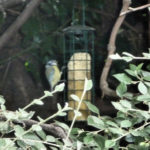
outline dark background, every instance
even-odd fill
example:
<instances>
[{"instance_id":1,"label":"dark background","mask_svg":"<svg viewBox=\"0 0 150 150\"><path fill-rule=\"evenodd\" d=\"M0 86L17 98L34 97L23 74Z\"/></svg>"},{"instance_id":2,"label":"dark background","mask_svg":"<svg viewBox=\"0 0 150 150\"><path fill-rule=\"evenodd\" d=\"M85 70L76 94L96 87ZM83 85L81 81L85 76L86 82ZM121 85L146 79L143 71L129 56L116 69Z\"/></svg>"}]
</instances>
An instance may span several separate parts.
<instances>
[{"instance_id":1,"label":"dark background","mask_svg":"<svg viewBox=\"0 0 150 150\"><path fill-rule=\"evenodd\" d=\"M55 59L58 60L59 66L61 68L63 64L63 48L62 29L70 25L72 21L72 10L75 8L76 15L79 20L82 13L81 4L78 0L76 5L73 5L73 1L69 0L44 0L33 14L17 33L7 43L5 47L0 50L0 93L6 99L7 109L14 110L18 108L27 105L30 101L43 95L43 91L50 89L44 75L44 66L47 61L51 59ZM104 65L107 54L107 46L111 31L122 5L121 0L85 0L86 12L86 25L90 26L96 29L95 36L95 68L96 72L95 76L96 82L96 97L95 101L104 108L101 110L105 113L109 112L111 114L112 108L108 105L96 100L100 97L101 93L99 87L99 81L101 72ZM149 30L148 24L149 19L148 9L142 10L128 14L119 31L116 42L117 52L120 54L125 51L140 57L142 52L148 52L149 42L148 36ZM7 15L6 19L1 12L0 16L0 33L3 34L16 18L18 13L22 11L26 4L22 4L9 9L12 11L7 11ZM61 96L57 94L52 98L45 99L45 105L42 107L33 107L39 115L48 116L56 111L56 103L59 102L63 105L63 100ZM115 61L112 65L108 81L112 88L115 88L117 83L111 76L116 73L122 72L128 65L128 63ZM138 7L149 2L146 0L137 0L132 3L131 7Z\"/></svg>"}]
</instances>

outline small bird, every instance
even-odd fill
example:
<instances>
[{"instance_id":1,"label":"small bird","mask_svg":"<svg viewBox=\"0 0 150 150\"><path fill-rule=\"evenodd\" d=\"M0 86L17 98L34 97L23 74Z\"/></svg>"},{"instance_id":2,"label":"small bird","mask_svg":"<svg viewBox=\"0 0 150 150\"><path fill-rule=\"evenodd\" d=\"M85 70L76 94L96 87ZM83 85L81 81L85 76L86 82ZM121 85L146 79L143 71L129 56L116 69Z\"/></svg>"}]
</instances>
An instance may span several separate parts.
<instances>
[{"instance_id":1,"label":"small bird","mask_svg":"<svg viewBox=\"0 0 150 150\"><path fill-rule=\"evenodd\" d=\"M60 80L62 72L59 70L57 61L55 60L50 60L50 62L49 60L45 66L45 74L50 86L50 90L52 91L55 86Z\"/></svg>"}]
</instances>

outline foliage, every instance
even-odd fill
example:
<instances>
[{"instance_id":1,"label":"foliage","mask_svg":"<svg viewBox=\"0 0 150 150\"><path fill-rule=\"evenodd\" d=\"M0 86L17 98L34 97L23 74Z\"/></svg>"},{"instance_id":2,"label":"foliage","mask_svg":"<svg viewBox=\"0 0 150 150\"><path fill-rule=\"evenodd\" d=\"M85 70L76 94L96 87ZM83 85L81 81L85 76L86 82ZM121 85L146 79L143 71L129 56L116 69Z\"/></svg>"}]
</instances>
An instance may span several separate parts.
<instances>
[{"instance_id":1,"label":"foliage","mask_svg":"<svg viewBox=\"0 0 150 150\"><path fill-rule=\"evenodd\" d=\"M128 69L125 70L126 73L122 73L114 75L114 76L120 83L115 91L120 98L120 100L116 102L112 102L113 106L118 110L116 117L112 118L106 116L94 115L96 116L91 115L88 117L87 122L89 126L92 126L98 130L90 132L84 131L80 132L79 136L80 142L90 149L93 148L98 150L102 150L112 148L117 150L120 149L128 149L135 150L139 149L148 150L150 146L150 139L149 135L150 131L150 84L150 73L142 69L143 64L136 65L130 64ZM135 94L127 92L127 87L130 85L136 85L139 92L139 94ZM94 113L96 111L91 111Z\"/></svg>"},{"instance_id":2,"label":"foliage","mask_svg":"<svg viewBox=\"0 0 150 150\"><path fill-rule=\"evenodd\" d=\"M47 91L44 92L44 96L38 99L35 99L29 104L25 107L21 109L20 108L14 112L7 111L5 105L5 101L3 97L1 95L0 97L1 111L1 115L5 117L7 121L1 121L0 124L1 139L0 140L0 149L2 150L6 149L7 150L15 150L19 148L24 149L28 149L37 150L35 149L45 150L47 149L45 145L47 145L53 147L59 147L62 145L60 141L56 138L52 136L47 134L42 130L41 125L57 116L65 116L67 111L72 109L68 107L68 103L62 108L59 103L58 106L58 110L56 113L49 117L45 119L38 117L36 118L39 120L37 124L32 125L29 129L26 129L23 123L23 120L29 120L33 117L34 113L33 111L27 112L26 110L33 105L43 105L43 99L50 96L53 96L54 93L63 91L64 87L64 83L55 87L54 91L51 92ZM10 138L3 136L9 134L10 133L14 134ZM19 124L16 124L12 121L16 120Z\"/></svg>"},{"instance_id":3,"label":"foliage","mask_svg":"<svg viewBox=\"0 0 150 150\"><path fill-rule=\"evenodd\" d=\"M3 136L0 141L0 149L15 149L19 147L25 149L29 148L34 150L35 149L41 149L43 150L48 148L55 149L71 150L75 149L80 150L86 150L90 149L99 150L107 150L111 148L118 150L118 149L141 150L148 150L150 146L150 84L150 73L142 69L143 64L136 65L130 64L128 69L125 70L126 73L117 74L113 76L120 82L116 90L117 94L121 99L118 101L112 102L113 106L118 110L116 117L112 118L107 116L101 116L98 110L98 108L89 102L85 102L90 111L94 114L89 115L87 119L87 125L93 127L93 131L88 131L78 128L74 128L74 124L77 117L81 115L79 111L80 106L83 101L83 98L86 92L92 88L92 84L91 80L85 80L85 84L82 96L80 98L75 95L71 95L71 98L76 101L79 101L78 106L76 110L74 110L74 117L70 127L64 123L56 121L56 123L66 130L67 134L66 138L61 140L51 135L45 133L41 127L42 124L57 116L65 116L67 111L72 110L66 105L62 108L58 103L58 112L55 114L45 119L38 117L39 123L27 129L22 124L15 125L12 120L17 120L21 123L23 119L29 120L34 114L34 112L28 112L25 110L34 104L39 105L43 105L43 99L48 96L52 96L56 92L63 90L64 84L57 85L53 92L45 91L43 96L41 98L33 100L29 105L22 109L19 109L15 112L7 112L4 103L6 102L2 96L0 97L1 109L1 114L5 116L7 120L0 123L0 131ZM134 94L127 91L129 85L136 85L139 92L139 94ZM8 134L13 132L13 136L10 138L4 136Z\"/></svg>"}]
</instances>

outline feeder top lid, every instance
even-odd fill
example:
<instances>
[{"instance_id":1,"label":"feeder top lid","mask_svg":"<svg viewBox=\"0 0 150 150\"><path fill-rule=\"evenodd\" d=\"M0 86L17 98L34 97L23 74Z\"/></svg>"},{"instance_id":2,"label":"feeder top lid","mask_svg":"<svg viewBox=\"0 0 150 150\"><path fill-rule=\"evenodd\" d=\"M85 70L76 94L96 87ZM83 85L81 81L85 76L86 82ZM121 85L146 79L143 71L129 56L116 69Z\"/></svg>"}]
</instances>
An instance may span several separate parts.
<instances>
[{"instance_id":1,"label":"feeder top lid","mask_svg":"<svg viewBox=\"0 0 150 150\"><path fill-rule=\"evenodd\" d=\"M64 29L63 30L64 33L71 33L80 34L84 31L94 31L95 29L91 27L84 25L74 25L70 26Z\"/></svg>"}]
</instances>

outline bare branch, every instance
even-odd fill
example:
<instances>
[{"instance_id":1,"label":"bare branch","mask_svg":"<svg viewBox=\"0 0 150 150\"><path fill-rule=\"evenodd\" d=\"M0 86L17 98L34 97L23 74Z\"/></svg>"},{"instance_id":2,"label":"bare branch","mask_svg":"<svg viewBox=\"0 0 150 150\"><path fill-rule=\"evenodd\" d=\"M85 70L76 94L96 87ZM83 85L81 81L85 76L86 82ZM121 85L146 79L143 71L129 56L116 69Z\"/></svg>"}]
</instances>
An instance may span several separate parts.
<instances>
[{"instance_id":1,"label":"bare branch","mask_svg":"<svg viewBox=\"0 0 150 150\"><path fill-rule=\"evenodd\" d=\"M0 0L0 5L1 7L6 8L14 6L24 2L28 0Z\"/></svg>"},{"instance_id":2,"label":"bare branch","mask_svg":"<svg viewBox=\"0 0 150 150\"><path fill-rule=\"evenodd\" d=\"M115 97L117 96L115 91L109 88L107 81L108 74L112 63L112 60L108 57L113 54L114 54L114 53L116 49L115 43L116 39L117 33L121 25L124 20L126 15L122 16L118 15L120 16L118 17L114 26L111 33L107 49L108 49L108 54L105 65L104 66L101 76L100 81L100 87L102 91L102 99L104 95L114 96ZM123 0L123 4L120 14L123 12L127 11L131 3L131 0Z\"/></svg>"},{"instance_id":3,"label":"bare branch","mask_svg":"<svg viewBox=\"0 0 150 150\"><path fill-rule=\"evenodd\" d=\"M65 139L67 135L64 129L54 123L50 123L52 124L45 124L39 125L43 128L42 129L54 135L55 136L56 136L62 139ZM38 122L34 120L24 120L23 123L27 126L31 126L35 124L38 124Z\"/></svg>"},{"instance_id":4,"label":"bare branch","mask_svg":"<svg viewBox=\"0 0 150 150\"><path fill-rule=\"evenodd\" d=\"M33 12L35 8L37 8L40 3L42 0L33 0L29 2L21 14L17 18L13 23L4 33L0 38L0 50L3 46L4 48L4 46L8 41L20 28L27 20L32 14L32 12Z\"/></svg>"},{"instance_id":5,"label":"bare branch","mask_svg":"<svg viewBox=\"0 0 150 150\"><path fill-rule=\"evenodd\" d=\"M150 4L148 4L138 7L135 8L129 7L128 10L121 13L120 16L126 15L126 14L140 10L150 7Z\"/></svg>"},{"instance_id":6,"label":"bare branch","mask_svg":"<svg viewBox=\"0 0 150 150\"><path fill-rule=\"evenodd\" d=\"M44 123L46 124L42 124L40 125L44 131L46 131L52 134L57 137L62 138L60 139L65 139L67 135L67 134L63 128L54 123L48 124ZM22 123L26 126L30 127L35 124L37 124L40 122L31 119L29 120L25 120L21 121L21 122ZM6 120L6 117L0 113L0 121L2 121ZM20 123L20 122L20 121L14 120L11 122L16 123ZM9 111L8 110L6 111L11 112L13 111ZM71 142L70 138L69 141ZM0 111L1 113L1 109Z\"/></svg>"}]
</instances>

